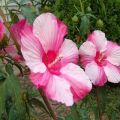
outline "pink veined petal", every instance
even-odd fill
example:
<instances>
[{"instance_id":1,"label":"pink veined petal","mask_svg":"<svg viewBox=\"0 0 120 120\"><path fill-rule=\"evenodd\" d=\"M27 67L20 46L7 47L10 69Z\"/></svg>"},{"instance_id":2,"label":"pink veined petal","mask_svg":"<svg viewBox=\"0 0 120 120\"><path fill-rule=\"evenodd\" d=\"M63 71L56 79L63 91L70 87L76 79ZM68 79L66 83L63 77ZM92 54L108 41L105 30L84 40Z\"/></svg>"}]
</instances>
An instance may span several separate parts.
<instances>
[{"instance_id":1,"label":"pink veined petal","mask_svg":"<svg viewBox=\"0 0 120 120\"><path fill-rule=\"evenodd\" d=\"M46 86L50 78L50 74L47 70L45 73L31 73L30 76L29 76L32 82L38 89L43 88Z\"/></svg>"},{"instance_id":2,"label":"pink veined petal","mask_svg":"<svg viewBox=\"0 0 120 120\"><path fill-rule=\"evenodd\" d=\"M113 65L109 63L105 66L104 65L104 70L109 82L116 83L120 82L120 68Z\"/></svg>"},{"instance_id":3,"label":"pink veined petal","mask_svg":"<svg viewBox=\"0 0 120 120\"><path fill-rule=\"evenodd\" d=\"M82 55L81 57L80 55L80 61L82 65L83 68L85 68L87 64L92 63L90 62L94 61L94 57L86 55Z\"/></svg>"},{"instance_id":4,"label":"pink veined petal","mask_svg":"<svg viewBox=\"0 0 120 120\"><path fill-rule=\"evenodd\" d=\"M23 58L22 55L19 55L17 52L17 50L15 46L16 45L10 44L12 45L7 45L9 46L5 47L6 52L17 62L21 62L25 60Z\"/></svg>"},{"instance_id":5,"label":"pink veined petal","mask_svg":"<svg viewBox=\"0 0 120 120\"><path fill-rule=\"evenodd\" d=\"M67 34L67 28L65 24L57 19L52 13L45 13L41 14L39 17L38 16L35 20L33 24L33 32L35 36L39 39L46 53L49 50L58 51L58 50L60 47L63 41L64 36Z\"/></svg>"},{"instance_id":6,"label":"pink veined petal","mask_svg":"<svg viewBox=\"0 0 120 120\"><path fill-rule=\"evenodd\" d=\"M105 52L106 56L109 56L114 48L118 47L117 43L116 42L108 41L107 42L106 51Z\"/></svg>"},{"instance_id":7,"label":"pink veined petal","mask_svg":"<svg viewBox=\"0 0 120 120\"><path fill-rule=\"evenodd\" d=\"M103 32L99 30L96 30L90 34L87 39L89 41L93 42L93 44L97 47L95 48L99 51L104 51L106 49L107 41L106 36L105 38L105 33L103 33Z\"/></svg>"},{"instance_id":8,"label":"pink veined petal","mask_svg":"<svg viewBox=\"0 0 120 120\"><path fill-rule=\"evenodd\" d=\"M103 86L107 81L106 74L105 76L104 69L102 67L98 66L95 62L90 62L92 63L87 64L85 70L86 73L89 77L93 84L99 86Z\"/></svg>"},{"instance_id":9,"label":"pink veined petal","mask_svg":"<svg viewBox=\"0 0 120 120\"><path fill-rule=\"evenodd\" d=\"M80 55L90 56L95 57L96 55L96 49L95 45L91 42L89 41L84 42L80 47L79 52Z\"/></svg>"},{"instance_id":10,"label":"pink veined petal","mask_svg":"<svg viewBox=\"0 0 120 120\"><path fill-rule=\"evenodd\" d=\"M118 66L120 65L120 45L119 47L116 43L112 42L108 42L106 53L107 57L107 60L112 64Z\"/></svg>"},{"instance_id":11,"label":"pink veined petal","mask_svg":"<svg viewBox=\"0 0 120 120\"><path fill-rule=\"evenodd\" d=\"M2 21L0 21L0 41L3 39L5 31L5 29L4 25Z\"/></svg>"},{"instance_id":12,"label":"pink veined petal","mask_svg":"<svg viewBox=\"0 0 120 120\"><path fill-rule=\"evenodd\" d=\"M73 63L77 63L78 61L78 49L76 45L72 40L66 39L65 40L62 45L58 53L58 57L62 58L61 59L61 61L60 61L62 65L64 65L70 62Z\"/></svg>"},{"instance_id":13,"label":"pink veined petal","mask_svg":"<svg viewBox=\"0 0 120 120\"><path fill-rule=\"evenodd\" d=\"M31 70L32 72L37 73L37 72L44 73L46 71L46 67L42 61L42 56L44 53L44 51L38 39L34 36L30 27L25 27L23 31L22 29L21 36L21 51L26 62L26 66L27 64L28 66Z\"/></svg>"},{"instance_id":14,"label":"pink veined petal","mask_svg":"<svg viewBox=\"0 0 120 120\"><path fill-rule=\"evenodd\" d=\"M72 63L68 63L67 65L62 68L61 67L60 73L61 71L61 77L62 77L68 81L71 86L71 90L73 94L74 101L77 102L78 100L82 100L91 90L92 88L92 84L88 77L83 70L83 68L82 70L79 66Z\"/></svg>"},{"instance_id":15,"label":"pink veined petal","mask_svg":"<svg viewBox=\"0 0 120 120\"><path fill-rule=\"evenodd\" d=\"M74 102L73 100L73 96L71 91L70 89L70 85L64 78L54 75L50 77L52 78L50 79L49 80L49 81L45 89L44 90L46 94L47 97L51 99L62 103L66 105L67 106L72 106Z\"/></svg>"},{"instance_id":16,"label":"pink veined petal","mask_svg":"<svg viewBox=\"0 0 120 120\"><path fill-rule=\"evenodd\" d=\"M27 21L24 19L21 20L16 23L11 25L10 30L12 34L12 36L16 39L20 46L21 42L20 40L21 38L20 33L22 29L25 29L23 28L29 25Z\"/></svg>"}]
</instances>

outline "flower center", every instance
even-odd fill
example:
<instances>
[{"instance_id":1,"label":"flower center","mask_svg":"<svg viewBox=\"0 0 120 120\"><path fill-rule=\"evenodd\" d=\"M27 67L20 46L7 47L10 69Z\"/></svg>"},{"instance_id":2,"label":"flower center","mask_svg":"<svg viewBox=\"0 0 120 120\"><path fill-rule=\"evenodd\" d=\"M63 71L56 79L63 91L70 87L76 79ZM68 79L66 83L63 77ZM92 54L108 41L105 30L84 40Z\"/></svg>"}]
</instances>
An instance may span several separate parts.
<instances>
[{"instance_id":1,"label":"flower center","mask_svg":"<svg viewBox=\"0 0 120 120\"><path fill-rule=\"evenodd\" d=\"M100 66L102 66L106 65L106 57L104 52L98 52L100 51L96 52L96 56L95 59L96 63Z\"/></svg>"},{"instance_id":2,"label":"flower center","mask_svg":"<svg viewBox=\"0 0 120 120\"><path fill-rule=\"evenodd\" d=\"M48 53L44 55L42 59L42 60L47 67L49 71L55 74L59 74L60 64L61 63L59 63L62 57L57 57L57 55L54 51L50 50L47 52Z\"/></svg>"}]
</instances>

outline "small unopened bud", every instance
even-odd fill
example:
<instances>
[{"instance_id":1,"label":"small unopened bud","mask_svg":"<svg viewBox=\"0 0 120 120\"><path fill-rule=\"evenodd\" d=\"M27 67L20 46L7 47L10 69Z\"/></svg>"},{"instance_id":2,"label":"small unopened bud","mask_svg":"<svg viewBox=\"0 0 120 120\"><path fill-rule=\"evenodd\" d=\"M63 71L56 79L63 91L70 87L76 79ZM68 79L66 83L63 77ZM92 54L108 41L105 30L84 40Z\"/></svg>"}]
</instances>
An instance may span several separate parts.
<instances>
[{"instance_id":1,"label":"small unopened bud","mask_svg":"<svg viewBox=\"0 0 120 120\"><path fill-rule=\"evenodd\" d=\"M74 22L78 22L78 18L75 14L72 18L73 23Z\"/></svg>"},{"instance_id":2,"label":"small unopened bud","mask_svg":"<svg viewBox=\"0 0 120 120\"><path fill-rule=\"evenodd\" d=\"M99 28L103 28L104 24L102 20L100 19L98 19L96 23L96 27Z\"/></svg>"}]
</instances>

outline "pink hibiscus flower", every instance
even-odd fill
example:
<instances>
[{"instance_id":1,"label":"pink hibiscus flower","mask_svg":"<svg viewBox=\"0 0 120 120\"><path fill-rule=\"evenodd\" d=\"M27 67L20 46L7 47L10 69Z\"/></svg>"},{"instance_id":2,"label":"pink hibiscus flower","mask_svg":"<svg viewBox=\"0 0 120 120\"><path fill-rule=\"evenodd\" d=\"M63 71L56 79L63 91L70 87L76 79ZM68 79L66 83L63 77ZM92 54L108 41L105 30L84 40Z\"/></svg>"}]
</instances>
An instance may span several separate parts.
<instances>
[{"instance_id":1,"label":"pink hibiscus flower","mask_svg":"<svg viewBox=\"0 0 120 120\"><path fill-rule=\"evenodd\" d=\"M5 31L5 28L3 23L0 19L0 41L3 39Z\"/></svg>"},{"instance_id":2,"label":"pink hibiscus flower","mask_svg":"<svg viewBox=\"0 0 120 120\"><path fill-rule=\"evenodd\" d=\"M12 35L17 41L19 45L21 44L20 40L21 38L20 33L21 31L24 27L29 25L26 19L21 19L23 20L20 20L16 23L11 25L10 30L12 34Z\"/></svg>"},{"instance_id":3,"label":"pink hibiscus flower","mask_svg":"<svg viewBox=\"0 0 120 120\"><path fill-rule=\"evenodd\" d=\"M80 55L82 64L85 69L86 74L88 75L93 84L99 86L103 86L107 81L108 80L109 82L116 83L120 82L120 68L119 70L120 64L120 46L119 46L115 43L107 40L104 33L101 31L97 30L88 36L87 41L82 44L79 50Z\"/></svg>"},{"instance_id":4,"label":"pink hibiscus flower","mask_svg":"<svg viewBox=\"0 0 120 120\"><path fill-rule=\"evenodd\" d=\"M89 93L92 87L92 85L90 81L84 71L78 66L76 64L78 60L78 50L75 44L75 43L68 39L67 40L66 38L64 42L64 37L67 33L67 28L65 24L56 18L53 14L49 13L45 13L40 15L40 16L36 18L33 24L33 30L29 27L24 28L24 30L22 30L21 37L21 44L22 42L21 49L22 53L27 64L31 71L30 79L31 79L33 84L39 89L42 88L49 99L55 100L59 102L64 103L68 106L71 106L75 102L82 99Z\"/></svg>"},{"instance_id":5,"label":"pink hibiscus flower","mask_svg":"<svg viewBox=\"0 0 120 120\"><path fill-rule=\"evenodd\" d=\"M19 45L21 45L21 38L20 33L23 28L24 30L24 27L30 26L26 19L21 19L23 20L20 20L16 23L11 25L10 30L12 34L12 38L13 36L15 40L16 39ZM17 62L21 62L25 60L23 58L22 55L18 54L18 52L15 46L12 42L11 40L9 44L6 48L5 48L8 54L12 56L11 57Z\"/></svg>"}]
</instances>

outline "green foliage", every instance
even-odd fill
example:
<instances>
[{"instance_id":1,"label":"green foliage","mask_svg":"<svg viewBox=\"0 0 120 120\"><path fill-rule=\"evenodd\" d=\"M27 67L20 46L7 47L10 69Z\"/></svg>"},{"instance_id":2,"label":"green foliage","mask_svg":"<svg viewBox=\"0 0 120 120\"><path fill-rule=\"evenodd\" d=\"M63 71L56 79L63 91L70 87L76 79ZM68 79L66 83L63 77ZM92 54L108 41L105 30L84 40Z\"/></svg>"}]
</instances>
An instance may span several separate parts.
<instances>
[{"instance_id":1,"label":"green foliage","mask_svg":"<svg viewBox=\"0 0 120 120\"><path fill-rule=\"evenodd\" d=\"M19 19L18 15L20 14L25 18L32 24L34 20L40 13L45 12L51 12L53 13L62 20L63 20L68 27L69 33L66 37L72 40L77 43L78 47L79 47L81 43L85 40L88 34L94 30L99 29L105 32L107 36L107 38L120 43L120 0L18 0L9 0L8 4L15 3L18 7L18 8L10 10L9 11L11 19L11 23L16 23ZM0 120L29 120L33 118L38 120L39 116L45 114L44 116L49 116L49 112L46 106L41 97L36 89L31 89L34 87L30 87L21 88L23 84L20 84L21 80L20 81L13 72L13 66L17 66L22 74L23 73L23 67L9 58L6 58L8 64L0 64ZM60 107L58 115L58 120L99 120L99 113L103 119L108 120L120 120L120 87L116 85L108 84L102 88L97 88L97 90L94 86L92 92L82 101L78 103L69 110L71 111L65 114L66 108ZM9 39L5 37L4 43L0 43L1 48L6 46ZM0 56L1 58L5 56Z\"/></svg>"}]
</instances>

